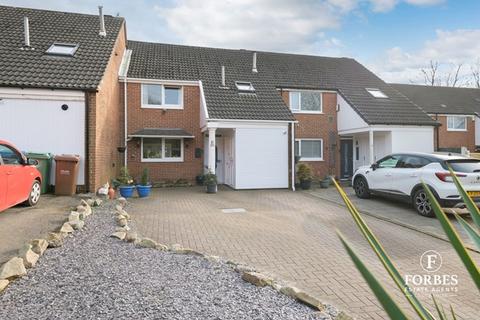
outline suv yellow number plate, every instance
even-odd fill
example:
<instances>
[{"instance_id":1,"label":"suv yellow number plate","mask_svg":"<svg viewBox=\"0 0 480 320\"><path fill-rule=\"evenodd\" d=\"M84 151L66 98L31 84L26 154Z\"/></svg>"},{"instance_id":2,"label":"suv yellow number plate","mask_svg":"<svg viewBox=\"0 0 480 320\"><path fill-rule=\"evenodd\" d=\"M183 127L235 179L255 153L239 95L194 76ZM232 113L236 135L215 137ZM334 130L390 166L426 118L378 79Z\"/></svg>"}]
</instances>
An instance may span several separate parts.
<instances>
[{"instance_id":1,"label":"suv yellow number plate","mask_svg":"<svg viewBox=\"0 0 480 320\"><path fill-rule=\"evenodd\" d=\"M480 197L480 191L467 191L467 194L471 197Z\"/></svg>"}]
</instances>

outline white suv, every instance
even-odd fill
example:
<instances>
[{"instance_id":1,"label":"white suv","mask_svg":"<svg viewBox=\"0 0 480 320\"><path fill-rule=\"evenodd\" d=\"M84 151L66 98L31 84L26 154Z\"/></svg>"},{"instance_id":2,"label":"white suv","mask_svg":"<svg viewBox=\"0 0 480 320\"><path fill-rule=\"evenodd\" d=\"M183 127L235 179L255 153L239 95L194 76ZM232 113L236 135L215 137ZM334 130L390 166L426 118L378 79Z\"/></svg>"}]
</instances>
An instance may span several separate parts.
<instances>
[{"instance_id":1,"label":"white suv","mask_svg":"<svg viewBox=\"0 0 480 320\"><path fill-rule=\"evenodd\" d=\"M446 165L450 165L463 185L465 189L474 200L480 200L480 160L465 157L458 155L415 153L390 154L370 166L363 166L357 169L352 179L353 186L356 194L359 198L368 198L371 194L391 196L409 201L421 216L433 217L434 213L421 184L422 180L430 187L442 207L456 207L461 208L465 206L454 184Z\"/></svg>"}]
</instances>

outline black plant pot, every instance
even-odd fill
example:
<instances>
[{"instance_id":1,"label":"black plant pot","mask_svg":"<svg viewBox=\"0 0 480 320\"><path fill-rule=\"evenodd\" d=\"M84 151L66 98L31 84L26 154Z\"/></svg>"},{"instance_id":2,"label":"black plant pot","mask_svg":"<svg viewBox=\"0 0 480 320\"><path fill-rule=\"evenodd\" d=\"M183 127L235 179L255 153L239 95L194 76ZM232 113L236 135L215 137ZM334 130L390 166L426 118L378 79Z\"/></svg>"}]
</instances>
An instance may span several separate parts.
<instances>
[{"instance_id":1,"label":"black plant pot","mask_svg":"<svg viewBox=\"0 0 480 320\"><path fill-rule=\"evenodd\" d=\"M321 180L320 183L320 187L325 189L329 187L330 185L330 181L331 183L330 179L323 179L325 180Z\"/></svg>"},{"instance_id":2,"label":"black plant pot","mask_svg":"<svg viewBox=\"0 0 480 320\"><path fill-rule=\"evenodd\" d=\"M217 184L208 184L206 185L207 189L207 193L217 193Z\"/></svg>"},{"instance_id":3,"label":"black plant pot","mask_svg":"<svg viewBox=\"0 0 480 320\"><path fill-rule=\"evenodd\" d=\"M307 190L311 188L311 185L312 181L310 180L301 180L300 182L300 186L303 190Z\"/></svg>"}]
</instances>

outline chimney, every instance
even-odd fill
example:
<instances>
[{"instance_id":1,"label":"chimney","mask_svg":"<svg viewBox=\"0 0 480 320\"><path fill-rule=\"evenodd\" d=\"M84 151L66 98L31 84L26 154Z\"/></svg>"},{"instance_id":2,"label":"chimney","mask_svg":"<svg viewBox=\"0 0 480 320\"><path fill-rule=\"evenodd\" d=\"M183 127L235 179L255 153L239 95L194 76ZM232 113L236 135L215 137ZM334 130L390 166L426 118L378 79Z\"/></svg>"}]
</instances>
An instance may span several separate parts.
<instances>
[{"instance_id":1,"label":"chimney","mask_svg":"<svg viewBox=\"0 0 480 320\"><path fill-rule=\"evenodd\" d=\"M25 16L24 19L24 46L26 47L30 47L30 42L29 25L29 21L28 17Z\"/></svg>"},{"instance_id":2,"label":"chimney","mask_svg":"<svg viewBox=\"0 0 480 320\"><path fill-rule=\"evenodd\" d=\"M221 68L221 85L222 87L226 87L225 74L225 66L222 65Z\"/></svg>"},{"instance_id":3,"label":"chimney","mask_svg":"<svg viewBox=\"0 0 480 320\"><path fill-rule=\"evenodd\" d=\"M253 52L253 60L252 71L253 73L257 73L258 72L257 67L257 53L255 52Z\"/></svg>"},{"instance_id":4,"label":"chimney","mask_svg":"<svg viewBox=\"0 0 480 320\"><path fill-rule=\"evenodd\" d=\"M100 28L99 35L105 37L106 35L105 24L104 20L103 11L102 13L103 6L98 6L99 12L100 24Z\"/></svg>"}]
</instances>

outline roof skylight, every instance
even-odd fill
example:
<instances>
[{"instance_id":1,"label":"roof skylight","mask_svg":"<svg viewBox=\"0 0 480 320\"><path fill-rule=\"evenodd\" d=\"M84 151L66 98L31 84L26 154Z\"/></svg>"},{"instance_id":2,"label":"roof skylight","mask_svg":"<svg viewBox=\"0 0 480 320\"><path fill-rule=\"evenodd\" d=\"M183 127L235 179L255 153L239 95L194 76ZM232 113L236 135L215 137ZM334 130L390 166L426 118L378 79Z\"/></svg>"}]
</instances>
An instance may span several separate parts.
<instances>
[{"instance_id":1,"label":"roof skylight","mask_svg":"<svg viewBox=\"0 0 480 320\"><path fill-rule=\"evenodd\" d=\"M253 87L252 83L248 82L242 82L237 81L235 84L237 88L238 91L243 92L249 92L254 93L255 91L254 87Z\"/></svg>"},{"instance_id":2,"label":"roof skylight","mask_svg":"<svg viewBox=\"0 0 480 320\"><path fill-rule=\"evenodd\" d=\"M47 52L47 54L55 55L68 56L73 56L78 48L78 44L60 43L53 43L49 48L46 52Z\"/></svg>"},{"instance_id":3,"label":"roof skylight","mask_svg":"<svg viewBox=\"0 0 480 320\"><path fill-rule=\"evenodd\" d=\"M388 98L388 96L379 89L373 88L366 88L366 89L373 97L378 98Z\"/></svg>"}]
</instances>

